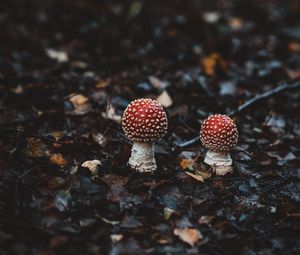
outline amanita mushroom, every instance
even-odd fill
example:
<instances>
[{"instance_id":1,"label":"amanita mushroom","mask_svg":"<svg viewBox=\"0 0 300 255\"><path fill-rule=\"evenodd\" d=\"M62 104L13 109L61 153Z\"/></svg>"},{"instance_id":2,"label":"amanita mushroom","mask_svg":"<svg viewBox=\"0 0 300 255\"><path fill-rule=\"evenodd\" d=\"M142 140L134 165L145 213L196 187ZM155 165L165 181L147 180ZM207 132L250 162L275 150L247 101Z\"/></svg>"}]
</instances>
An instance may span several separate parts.
<instances>
[{"instance_id":1,"label":"amanita mushroom","mask_svg":"<svg viewBox=\"0 0 300 255\"><path fill-rule=\"evenodd\" d=\"M127 137L133 141L131 156L128 163L130 167L139 172L151 172L155 171L157 167L154 155L154 141L164 136L167 132L168 122L166 113L160 103L151 99L143 98L135 100L128 105L124 112L122 119L122 123L123 129Z\"/></svg>"},{"instance_id":2,"label":"amanita mushroom","mask_svg":"<svg viewBox=\"0 0 300 255\"><path fill-rule=\"evenodd\" d=\"M232 148L237 144L238 138L238 131L236 126L232 119L225 115L217 114L209 117L203 122L200 133L200 138L203 145L205 147L208 149L204 162L211 166L217 175L225 175L232 171L232 160L229 153Z\"/></svg>"}]
</instances>

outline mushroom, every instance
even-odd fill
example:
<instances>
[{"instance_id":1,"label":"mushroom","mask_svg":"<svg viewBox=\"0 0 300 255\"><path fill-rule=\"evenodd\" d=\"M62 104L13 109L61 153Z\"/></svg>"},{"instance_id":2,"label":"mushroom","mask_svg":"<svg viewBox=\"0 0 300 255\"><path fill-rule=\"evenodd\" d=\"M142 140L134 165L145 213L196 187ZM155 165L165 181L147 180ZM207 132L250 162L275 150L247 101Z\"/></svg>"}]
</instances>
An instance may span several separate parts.
<instances>
[{"instance_id":1,"label":"mushroom","mask_svg":"<svg viewBox=\"0 0 300 255\"><path fill-rule=\"evenodd\" d=\"M154 141L164 136L167 132L168 122L166 113L160 103L155 100L145 98L141 98L133 101L128 105L123 114L122 120L122 124L125 135L133 141L133 144L131 152L131 156L128 163L130 167L139 172L151 172L155 171L157 167L154 155Z\"/></svg>"},{"instance_id":2,"label":"mushroom","mask_svg":"<svg viewBox=\"0 0 300 255\"><path fill-rule=\"evenodd\" d=\"M230 156L229 151L237 144L238 138L238 131L236 126L232 119L228 116L219 114L215 114L205 119L202 125L200 133L200 138L203 145L205 147L208 149L204 162L211 166L218 176L219 175L223 176L232 171L232 160Z\"/></svg>"}]
</instances>

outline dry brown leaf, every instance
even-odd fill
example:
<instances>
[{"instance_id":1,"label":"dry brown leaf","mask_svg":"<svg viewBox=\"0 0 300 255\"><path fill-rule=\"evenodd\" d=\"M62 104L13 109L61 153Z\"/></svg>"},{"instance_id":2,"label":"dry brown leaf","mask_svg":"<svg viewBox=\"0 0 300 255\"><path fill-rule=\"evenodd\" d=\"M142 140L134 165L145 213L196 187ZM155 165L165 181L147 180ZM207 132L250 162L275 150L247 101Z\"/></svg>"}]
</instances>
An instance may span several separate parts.
<instances>
[{"instance_id":1,"label":"dry brown leaf","mask_svg":"<svg viewBox=\"0 0 300 255\"><path fill-rule=\"evenodd\" d=\"M182 170L184 170L188 168L192 170L193 170L193 165L195 161L195 159L187 159L183 158L185 159L181 159L179 163Z\"/></svg>"},{"instance_id":2,"label":"dry brown leaf","mask_svg":"<svg viewBox=\"0 0 300 255\"><path fill-rule=\"evenodd\" d=\"M215 69L218 63L224 69L226 69L226 63L221 57L218 53L214 52L208 56L202 59L201 60L201 64L203 67L204 71L206 75L213 76L215 73Z\"/></svg>"},{"instance_id":3,"label":"dry brown leaf","mask_svg":"<svg viewBox=\"0 0 300 255\"><path fill-rule=\"evenodd\" d=\"M289 77L289 78L293 79L297 79L300 78L300 69L296 70L287 69L286 71Z\"/></svg>"},{"instance_id":4,"label":"dry brown leaf","mask_svg":"<svg viewBox=\"0 0 300 255\"><path fill-rule=\"evenodd\" d=\"M157 101L163 106L166 107L166 108L171 106L173 104L173 100L172 99L166 90L165 90L157 97Z\"/></svg>"},{"instance_id":5,"label":"dry brown leaf","mask_svg":"<svg viewBox=\"0 0 300 255\"><path fill-rule=\"evenodd\" d=\"M240 18L236 17L231 17L233 18L230 18L228 23L232 30L238 30L242 28L244 23L243 22Z\"/></svg>"},{"instance_id":6,"label":"dry brown leaf","mask_svg":"<svg viewBox=\"0 0 300 255\"><path fill-rule=\"evenodd\" d=\"M53 154L52 154L50 158L50 162L53 164L58 165L64 165L68 164L68 161L61 155L63 154L57 153Z\"/></svg>"},{"instance_id":7,"label":"dry brown leaf","mask_svg":"<svg viewBox=\"0 0 300 255\"><path fill-rule=\"evenodd\" d=\"M196 167L195 171L195 175L197 176L201 176L204 180L209 178L211 177L211 173L209 172L203 171L203 169L199 169L199 167ZM197 165L200 166L200 165L201 164Z\"/></svg>"},{"instance_id":8,"label":"dry brown leaf","mask_svg":"<svg viewBox=\"0 0 300 255\"><path fill-rule=\"evenodd\" d=\"M204 180L202 176L200 175L196 175L192 173L189 172L185 172L185 173L198 181L203 182L204 182Z\"/></svg>"},{"instance_id":9,"label":"dry brown leaf","mask_svg":"<svg viewBox=\"0 0 300 255\"><path fill-rule=\"evenodd\" d=\"M300 51L300 43L296 42L297 41L293 41L289 43L288 46L289 51L296 53L299 53Z\"/></svg>"},{"instance_id":10,"label":"dry brown leaf","mask_svg":"<svg viewBox=\"0 0 300 255\"><path fill-rule=\"evenodd\" d=\"M41 139L32 137L30 137L26 139L27 145L26 153L28 157L42 157L47 156L49 152L48 151L46 144L43 143Z\"/></svg>"},{"instance_id":11,"label":"dry brown leaf","mask_svg":"<svg viewBox=\"0 0 300 255\"><path fill-rule=\"evenodd\" d=\"M174 228L173 234L179 237L183 242L187 243L193 247L200 239L203 239L203 235L196 229L186 228L182 229L176 228L175 230Z\"/></svg>"},{"instance_id":12,"label":"dry brown leaf","mask_svg":"<svg viewBox=\"0 0 300 255\"><path fill-rule=\"evenodd\" d=\"M74 108L74 110L75 111L71 112L77 115L81 115L86 113L89 112L90 108L89 99L85 96L81 94L76 94L78 95L75 95L70 98L70 102L71 102Z\"/></svg>"},{"instance_id":13,"label":"dry brown leaf","mask_svg":"<svg viewBox=\"0 0 300 255\"><path fill-rule=\"evenodd\" d=\"M99 80L96 84L96 88L101 89L105 88L109 85L111 80L109 79L101 79L103 80Z\"/></svg>"}]
</instances>

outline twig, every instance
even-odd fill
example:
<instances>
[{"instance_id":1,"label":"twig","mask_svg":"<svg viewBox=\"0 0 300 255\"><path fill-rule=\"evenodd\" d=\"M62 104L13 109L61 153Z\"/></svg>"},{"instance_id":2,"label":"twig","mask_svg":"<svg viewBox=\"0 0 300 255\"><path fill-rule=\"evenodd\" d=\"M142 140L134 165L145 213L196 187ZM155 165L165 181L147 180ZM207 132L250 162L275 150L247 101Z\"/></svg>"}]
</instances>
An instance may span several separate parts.
<instances>
[{"instance_id":1,"label":"twig","mask_svg":"<svg viewBox=\"0 0 300 255\"><path fill-rule=\"evenodd\" d=\"M196 137L195 137L187 141L180 144L177 144L178 147L182 148L190 146L194 144L200 140L200 137L198 136Z\"/></svg>"},{"instance_id":2,"label":"twig","mask_svg":"<svg viewBox=\"0 0 300 255\"><path fill-rule=\"evenodd\" d=\"M300 88L300 81L298 81L292 84L285 84L277 87L271 90L264 93L258 95L251 99L247 101L243 104L239 106L237 110L232 111L227 115L232 116L233 116L243 111L247 108L251 106L255 103L263 99L265 99L273 95L281 92L285 90L291 89ZM198 142L199 138L200 137L195 137L187 141L177 145L178 147L182 148L190 146Z\"/></svg>"},{"instance_id":3,"label":"twig","mask_svg":"<svg viewBox=\"0 0 300 255\"><path fill-rule=\"evenodd\" d=\"M279 93L285 90L291 89L300 88L300 81L298 81L292 84L284 84L277 87L271 90L261 94L257 95L253 98L247 101L238 107L238 109L232 111L227 115L232 116L233 116L243 111L251 106L255 103L262 100Z\"/></svg>"}]
</instances>

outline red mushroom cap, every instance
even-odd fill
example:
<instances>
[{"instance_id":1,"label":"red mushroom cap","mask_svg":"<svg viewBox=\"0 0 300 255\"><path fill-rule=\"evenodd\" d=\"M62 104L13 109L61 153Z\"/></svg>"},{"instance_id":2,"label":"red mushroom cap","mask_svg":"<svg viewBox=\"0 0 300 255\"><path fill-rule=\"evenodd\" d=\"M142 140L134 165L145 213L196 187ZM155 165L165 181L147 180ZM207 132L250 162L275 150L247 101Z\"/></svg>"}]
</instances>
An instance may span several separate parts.
<instances>
[{"instance_id":1,"label":"red mushroom cap","mask_svg":"<svg viewBox=\"0 0 300 255\"><path fill-rule=\"evenodd\" d=\"M123 129L127 137L128 137L134 141L147 142L152 142L158 139L166 134L168 125L167 117L166 113L160 103L155 100L144 98L133 101L128 105L123 114L122 123Z\"/></svg>"},{"instance_id":2,"label":"red mushroom cap","mask_svg":"<svg viewBox=\"0 0 300 255\"><path fill-rule=\"evenodd\" d=\"M238 131L236 126L232 119L225 115L217 114L209 117L203 122L200 133L200 136L203 146L213 151L220 152L224 151L229 151L237 144L238 138Z\"/></svg>"}]
</instances>

